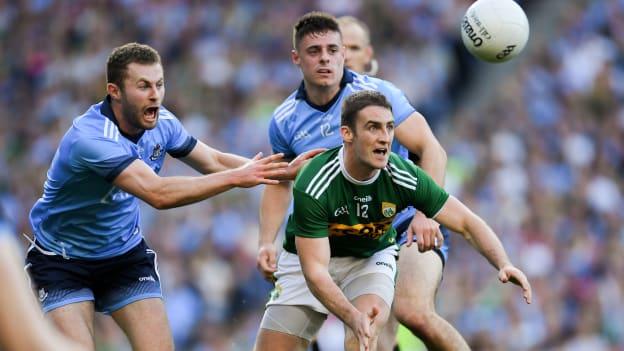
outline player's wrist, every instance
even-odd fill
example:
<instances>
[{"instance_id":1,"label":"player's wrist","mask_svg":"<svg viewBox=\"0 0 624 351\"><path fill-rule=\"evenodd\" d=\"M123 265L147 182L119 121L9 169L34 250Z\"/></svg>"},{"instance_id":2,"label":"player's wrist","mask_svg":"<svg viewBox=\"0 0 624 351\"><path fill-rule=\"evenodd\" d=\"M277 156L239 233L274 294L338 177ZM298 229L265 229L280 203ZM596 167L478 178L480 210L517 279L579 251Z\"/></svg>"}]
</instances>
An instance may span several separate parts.
<instances>
[{"instance_id":1,"label":"player's wrist","mask_svg":"<svg viewBox=\"0 0 624 351\"><path fill-rule=\"evenodd\" d=\"M361 317L362 312L353 306L350 306L349 312L348 313L343 322L347 324L351 329L355 330L355 328L357 324Z\"/></svg>"},{"instance_id":2,"label":"player's wrist","mask_svg":"<svg viewBox=\"0 0 624 351\"><path fill-rule=\"evenodd\" d=\"M258 241L258 245L259 247L266 246L274 245L275 243L275 238L277 237L277 233L273 234L268 233L261 231L260 230Z\"/></svg>"},{"instance_id":3,"label":"player's wrist","mask_svg":"<svg viewBox=\"0 0 624 351\"><path fill-rule=\"evenodd\" d=\"M242 183L241 178L238 172L239 168L234 168L236 169L231 169L222 171L215 174L218 174L222 176L223 176L225 184L228 186L233 187L240 187Z\"/></svg>"},{"instance_id":4,"label":"player's wrist","mask_svg":"<svg viewBox=\"0 0 624 351\"><path fill-rule=\"evenodd\" d=\"M261 241L258 242L258 247L261 248L269 248L275 246L275 245L274 241L259 240Z\"/></svg>"},{"instance_id":5,"label":"player's wrist","mask_svg":"<svg viewBox=\"0 0 624 351\"><path fill-rule=\"evenodd\" d=\"M510 261L506 260L497 265L498 269L498 271L502 271L509 268L515 268L515 267Z\"/></svg>"}]
</instances>

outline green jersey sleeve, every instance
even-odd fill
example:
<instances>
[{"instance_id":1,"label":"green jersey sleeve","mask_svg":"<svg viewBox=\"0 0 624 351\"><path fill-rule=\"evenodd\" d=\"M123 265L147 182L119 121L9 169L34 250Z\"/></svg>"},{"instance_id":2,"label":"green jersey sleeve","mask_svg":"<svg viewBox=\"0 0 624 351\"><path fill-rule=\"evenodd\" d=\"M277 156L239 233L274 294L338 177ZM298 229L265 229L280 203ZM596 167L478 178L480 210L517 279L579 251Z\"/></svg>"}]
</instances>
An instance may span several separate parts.
<instances>
[{"instance_id":1,"label":"green jersey sleeve","mask_svg":"<svg viewBox=\"0 0 624 351\"><path fill-rule=\"evenodd\" d=\"M293 193L294 201L293 222L296 236L315 238L328 237L329 234L328 229L329 226L328 221L327 209L323 206L321 202L295 187L294 186Z\"/></svg>"}]
</instances>

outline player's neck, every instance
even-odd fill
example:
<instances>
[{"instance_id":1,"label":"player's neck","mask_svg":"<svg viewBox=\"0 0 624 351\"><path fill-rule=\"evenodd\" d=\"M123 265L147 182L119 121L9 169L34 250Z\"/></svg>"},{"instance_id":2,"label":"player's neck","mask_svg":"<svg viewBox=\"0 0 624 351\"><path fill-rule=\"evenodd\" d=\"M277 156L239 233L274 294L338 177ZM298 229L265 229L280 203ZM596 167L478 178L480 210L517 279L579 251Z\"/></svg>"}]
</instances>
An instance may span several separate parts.
<instances>
[{"instance_id":1,"label":"player's neck","mask_svg":"<svg viewBox=\"0 0 624 351\"><path fill-rule=\"evenodd\" d=\"M348 176L358 181L363 182L369 180L377 175L380 170L367 165L357 158L353 150L348 149L348 147L343 147L343 164L344 170Z\"/></svg>"},{"instance_id":2,"label":"player's neck","mask_svg":"<svg viewBox=\"0 0 624 351\"><path fill-rule=\"evenodd\" d=\"M314 104L318 106L323 106L330 102L340 91L340 85L338 84L330 86L322 86L311 84L305 81L304 82L305 88L308 100Z\"/></svg>"}]
</instances>

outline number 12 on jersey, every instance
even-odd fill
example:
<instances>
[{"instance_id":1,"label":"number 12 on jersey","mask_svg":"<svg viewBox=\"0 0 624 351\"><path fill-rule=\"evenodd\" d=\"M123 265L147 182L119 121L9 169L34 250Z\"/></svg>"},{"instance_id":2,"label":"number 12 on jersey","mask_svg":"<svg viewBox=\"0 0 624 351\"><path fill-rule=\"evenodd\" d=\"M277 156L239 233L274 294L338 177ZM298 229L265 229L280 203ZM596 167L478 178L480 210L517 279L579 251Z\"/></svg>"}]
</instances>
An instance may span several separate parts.
<instances>
[{"instance_id":1,"label":"number 12 on jersey","mask_svg":"<svg viewBox=\"0 0 624 351\"><path fill-rule=\"evenodd\" d=\"M358 217L367 218L368 218L368 209L369 205L367 204L362 204L358 202L357 204L356 202L356 214Z\"/></svg>"}]
</instances>

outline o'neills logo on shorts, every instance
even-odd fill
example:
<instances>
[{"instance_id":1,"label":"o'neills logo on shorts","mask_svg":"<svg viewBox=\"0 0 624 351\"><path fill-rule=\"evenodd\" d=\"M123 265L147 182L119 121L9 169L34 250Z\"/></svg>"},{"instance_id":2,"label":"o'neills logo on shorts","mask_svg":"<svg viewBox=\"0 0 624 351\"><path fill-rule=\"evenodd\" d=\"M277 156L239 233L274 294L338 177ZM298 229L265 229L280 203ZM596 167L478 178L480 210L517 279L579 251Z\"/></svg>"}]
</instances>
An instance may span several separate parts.
<instances>
[{"instance_id":1,"label":"o'neills logo on shorts","mask_svg":"<svg viewBox=\"0 0 624 351\"><path fill-rule=\"evenodd\" d=\"M393 271L393 268L391 264L381 261L376 262L376 265L379 266L385 266L389 268L390 268L391 271Z\"/></svg>"}]
</instances>

